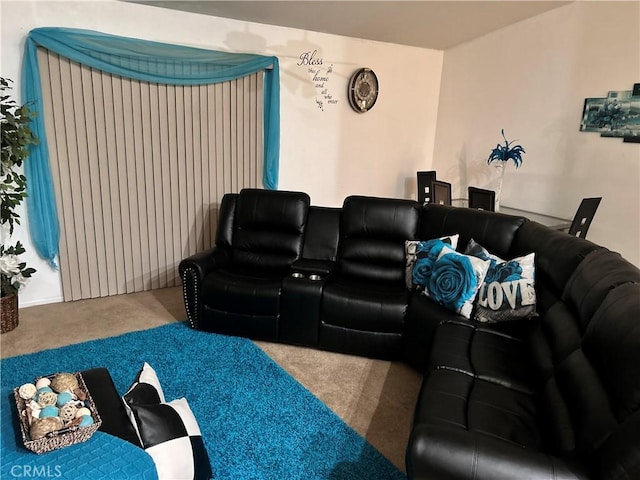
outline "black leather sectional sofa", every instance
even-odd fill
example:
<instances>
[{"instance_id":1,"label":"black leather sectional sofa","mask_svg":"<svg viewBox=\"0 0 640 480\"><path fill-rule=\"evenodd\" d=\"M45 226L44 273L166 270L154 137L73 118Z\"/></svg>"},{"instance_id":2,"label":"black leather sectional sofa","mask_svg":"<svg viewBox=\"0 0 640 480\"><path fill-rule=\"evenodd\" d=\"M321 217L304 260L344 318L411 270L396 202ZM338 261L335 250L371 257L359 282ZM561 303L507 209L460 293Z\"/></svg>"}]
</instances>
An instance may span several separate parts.
<instances>
[{"instance_id":1,"label":"black leather sectional sofa","mask_svg":"<svg viewBox=\"0 0 640 480\"><path fill-rule=\"evenodd\" d=\"M355 196L346 198L342 208L314 207L305 193L245 189L238 194L225 194L220 208L215 248L182 260L180 267L188 320L194 329L387 359L402 360L425 374L405 458L409 479L607 479L640 480L640 270L617 254L593 243L548 228L524 218L476 210L435 205L422 206L413 201ZM535 252L536 318L484 324L460 316L405 286L405 240L430 239L458 233L460 251L471 238L505 260Z\"/></svg>"}]
</instances>

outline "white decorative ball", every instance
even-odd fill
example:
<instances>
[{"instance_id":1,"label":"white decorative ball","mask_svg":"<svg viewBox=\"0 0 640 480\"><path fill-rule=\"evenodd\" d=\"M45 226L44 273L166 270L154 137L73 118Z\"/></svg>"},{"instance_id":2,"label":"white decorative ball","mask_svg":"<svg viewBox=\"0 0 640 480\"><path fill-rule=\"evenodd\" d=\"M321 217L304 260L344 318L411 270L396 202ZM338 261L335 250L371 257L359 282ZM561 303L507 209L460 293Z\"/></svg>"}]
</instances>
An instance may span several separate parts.
<instances>
[{"instance_id":1,"label":"white decorative ball","mask_svg":"<svg viewBox=\"0 0 640 480\"><path fill-rule=\"evenodd\" d=\"M87 415L91 415L91 411L87 408L86 407L82 407L82 408L77 409L76 414L76 418L83 417L81 416Z\"/></svg>"},{"instance_id":2,"label":"white decorative ball","mask_svg":"<svg viewBox=\"0 0 640 480\"><path fill-rule=\"evenodd\" d=\"M30 383L27 383L19 387L19 395L22 399L27 400L29 400L33 398L37 392L37 388L34 384Z\"/></svg>"},{"instance_id":3,"label":"white decorative ball","mask_svg":"<svg viewBox=\"0 0 640 480\"><path fill-rule=\"evenodd\" d=\"M51 384L51 380L49 378L45 377L43 377L38 380L35 385L37 389L39 389L43 387L47 387Z\"/></svg>"}]
</instances>

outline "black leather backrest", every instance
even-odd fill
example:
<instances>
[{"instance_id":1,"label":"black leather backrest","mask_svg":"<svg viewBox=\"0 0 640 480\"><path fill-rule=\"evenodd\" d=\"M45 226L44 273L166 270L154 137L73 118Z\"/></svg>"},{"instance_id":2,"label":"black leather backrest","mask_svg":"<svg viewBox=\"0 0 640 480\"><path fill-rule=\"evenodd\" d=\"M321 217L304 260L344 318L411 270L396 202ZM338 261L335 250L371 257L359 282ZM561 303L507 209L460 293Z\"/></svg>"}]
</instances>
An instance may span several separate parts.
<instances>
[{"instance_id":1,"label":"black leather backrest","mask_svg":"<svg viewBox=\"0 0 640 480\"><path fill-rule=\"evenodd\" d=\"M631 282L640 284L640 270L625 259L618 253L603 249L591 251L578 266L566 284L562 297L563 301L572 306L577 314L582 332L586 330L589 323L610 291L623 284ZM638 323L640 329L640 317Z\"/></svg>"},{"instance_id":2,"label":"black leather backrest","mask_svg":"<svg viewBox=\"0 0 640 480\"><path fill-rule=\"evenodd\" d=\"M458 250L463 251L471 238L486 248L491 252L503 258L508 258L512 256L511 248L516 232L525 222L524 218L474 209L462 208L432 204L423 206L419 239L426 240L448 235L460 234Z\"/></svg>"},{"instance_id":3,"label":"black leather backrest","mask_svg":"<svg viewBox=\"0 0 640 480\"><path fill-rule=\"evenodd\" d=\"M238 194L234 193L228 193L223 196L218 214L218 220L216 234L216 246L224 248L230 248L232 243L234 221L235 215L235 210L237 202Z\"/></svg>"},{"instance_id":4,"label":"black leather backrest","mask_svg":"<svg viewBox=\"0 0 640 480\"><path fill-rule=\"evenodd\" d=\"M232 249L232 262L243 267L286 268L301 256L304 235L307 219L310 199L307 193L256 189L243 189L238 195L233 226Z\"/></svg>"},{"instance_id":5,"label":"black leather backrest","mask_svg":"<svg viewBox=\"0 0 640 480\"><path fill-rule=\"evenodd\" d=\"M614 413L619 420L623 420L640 409L640 283L627 283L611 289L595 313L583 337L583 349L606 388Z\"/></svg>"},{"instance_id":6,"label":"black leather backrest","mask_svg":"<svg viewBox=\"0 0 640 480\"><path fill-rule=\"evenodd\" d=\"M341 209L337 208L310 206L303 250L303 258L307 259L335 261L337 252L340 225Z\"/></svg>"},{"instance_id":7,"label":"black leather backrest","mask_svg":"<svg viewBox=\"0 0 640 480\"><path fill-rule=\"evenodd\" d=\"M639 285L640 271L617 254L583 239L550 229L534 222L526 222L517 232L513 252L518 255L535 251L537 308L539 315L539 328L535 330L531 338L531 348L540 370L543 385L541 398L548 408L549 444L558 450L570 454L591 456L619 427L620 422L640 404L640 368L634 365L640 365L640 302L637 288L627 285Z\"/></svg>"},{"instance_id":8,"label":"black leather backrest","mask_svg":"<svg viewBox=\"0 0 640 480\"><path fill-rule=\"evenodd\" d=\"M550 283L547 287L553 290L557 295L561 295L568 280L578 266L591 251L604 248L586 240L569 236L563 232L551 229L533 221L528 221L518 230L513 247L513 254L518 257L535 251L536 283L540 280Z\"/></svg>"},{"instance_id":9,"label":"black leather backrest","mask_svg":"<svg viewBox=\"0 0 640 480\"><path fill-rule=\"evenodd\" d=\"M561 452L590 456L627 423L640 408L640 284L632 282L601 290L606 294L593 315L583 335L580 331L580 323L570 303L559 302L541 316L541 327L533 350L537 357L545 358L548 376L544 381L543 398L548 406L550 434L550 439Z\"/></svg>"},{"instance_id":10,"label":"black leather backrest","mask_svg":"<svg viewBox=\"0 0 640 480\"><path fill-rule=\"evenodd\" d=\"M343 202L337 264L340 274L363 279L400 284L404 283L405 253L405 241L415 239L418 231L420 214L420 207L417 202L408 200L358 196L349 196Z\"/></svg>"}]
</instances>

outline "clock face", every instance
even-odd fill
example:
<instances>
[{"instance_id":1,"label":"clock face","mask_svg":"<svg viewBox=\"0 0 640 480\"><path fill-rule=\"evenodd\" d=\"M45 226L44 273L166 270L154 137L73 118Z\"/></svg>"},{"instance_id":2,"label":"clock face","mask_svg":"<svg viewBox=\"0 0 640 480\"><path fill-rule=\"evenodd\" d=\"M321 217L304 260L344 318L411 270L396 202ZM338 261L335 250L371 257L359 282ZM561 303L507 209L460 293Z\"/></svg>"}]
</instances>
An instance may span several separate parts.
<instances>
[{"instance_id":1,"label":"clock face","mask_svg":"<svg viewBox=\"0 0 640 480\"><path fill-rule=\"evenodd\" d=\"M374 72L368 68L362 68L354 73L350 80L348 95L350 104L353 109L359 113L363 113L371 109L377 100L378 92L378 80Z\"/></svg>"}]
</instances>

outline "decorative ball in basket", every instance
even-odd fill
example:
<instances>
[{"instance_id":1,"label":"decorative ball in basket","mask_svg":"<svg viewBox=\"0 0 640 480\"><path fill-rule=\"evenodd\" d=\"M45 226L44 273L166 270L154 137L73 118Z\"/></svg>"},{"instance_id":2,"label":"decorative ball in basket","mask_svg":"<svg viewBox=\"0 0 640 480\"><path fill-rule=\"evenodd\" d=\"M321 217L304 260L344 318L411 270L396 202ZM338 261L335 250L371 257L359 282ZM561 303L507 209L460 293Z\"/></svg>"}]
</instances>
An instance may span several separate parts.
<instances>
[{"instance_id":1,"label":"decorative ball in basket","mask_svg":"<svg viewBox=\"0 0 640 480\"><path fill-rule=\"evenodd\" d=\"M27 383L14 389L14 393L22 438L26 448L38 454L44 453L88 440L101 425L101 419L89 392L80 373L59 373L38 378L34 383Z\"/></svg>"}]
</instances>

